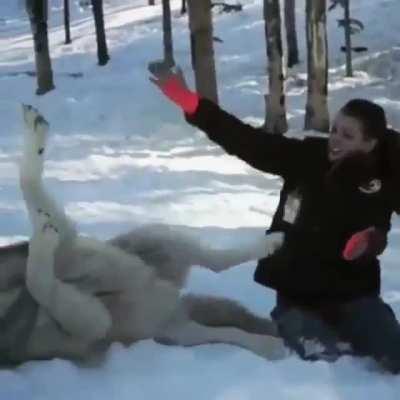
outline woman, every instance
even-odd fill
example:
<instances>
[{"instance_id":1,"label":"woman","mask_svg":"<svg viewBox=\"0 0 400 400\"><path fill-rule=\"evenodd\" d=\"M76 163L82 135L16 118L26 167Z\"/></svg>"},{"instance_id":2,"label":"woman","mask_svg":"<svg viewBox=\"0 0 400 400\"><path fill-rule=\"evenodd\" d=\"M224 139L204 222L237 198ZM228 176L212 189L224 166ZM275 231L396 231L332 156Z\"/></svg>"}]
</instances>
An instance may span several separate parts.
<instances>
[{"instance_id":1,"label":"woman","mask_svg":"<svg viewBox=\"0 0 400 400\"><path fill-rule=\"evenodd\" d=\"M389 143L397 141L396 134L387 131L385 113L381 107L369 101L357 99L348 102L336 116L329 138L309 138L299 140L278 135L268 135L261 130L245 124L210 101L202 98L187 88L181 73L167 72L150 78L167 97L183 109L187 121L204 131L210 139L218 144L229 153L238 157L259 170L284 177L284 183L278 208L269 231L281 231L285 232L283 244L276 252L259 261L254 280L277 291L277 305L271 314L287 344L303 358L310 358L304 340L317 338L332 350L339 339L348 342L357 354L371 356L392 372L400 372L400 327L391 309L380 299L380 268L377 256L384 250L392 212L399 209L396 181L395 159L388 160Z\"/></svg>"}]
</instances>

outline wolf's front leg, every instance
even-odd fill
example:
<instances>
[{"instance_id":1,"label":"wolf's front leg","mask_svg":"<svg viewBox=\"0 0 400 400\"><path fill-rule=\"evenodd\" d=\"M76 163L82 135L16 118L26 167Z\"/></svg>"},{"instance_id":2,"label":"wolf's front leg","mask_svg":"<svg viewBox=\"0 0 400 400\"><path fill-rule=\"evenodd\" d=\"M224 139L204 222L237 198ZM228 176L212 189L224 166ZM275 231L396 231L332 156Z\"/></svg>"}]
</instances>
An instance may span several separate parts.
<instances>
[{"instance_id":1,"label":"wolf's front leg","mask_svg":"<svg viewBox=\"0 0 400 400\"><path fill-rule=\"evenodd\" d=\"M23 105L23 116L25 125L23 154L20 166L20 183L24 198L34 230L40 229L40 222L41 214L46 215L50 223L57 229L61 240L67 239L75 236L75 230L73 224L67 217L63 209L58 207L54 201L46 192L43 186L42 177L47 134L49 129L49 125L42 115L34 108L28 105Z\"/></svg>"},{"instance_id":2,"label":"wolf's front leg","mask_svg":"<svg viewBox=\"0 0 400 400\"><path fill-rule=\"evenodd\" d=\"M220 249L200 243L191 247L187 246L187 248L191 253L193 260L191 260L192 264L200 265L210 269L216 272L220 272L242 263L261 258L273 253L282 246L284 237L282 232L275 232L265 236L264 234L254 237L254 240L250 243L242 243L239 236L236 240L237 245L230 248L226 248Z\"/></svg>"},{"instance_id":3,"label":"wolf's front leg","mask_svg":"<svg viewBox=\"0 0 400 400\"><path fill-rule=\"evenodd\" d=\"M55 277L54 266L55 253L59 240L57 230L43 218L41 229L37 229L30 240L27 267L26 283L29 291L38 303L48 311L52 318L58 322L66 332L87 341L105 338L110 329L112 323L110 314L103 304L95 297L84 293L78 290L72 285L64 283Z\"/></svg>"}]
</instances>

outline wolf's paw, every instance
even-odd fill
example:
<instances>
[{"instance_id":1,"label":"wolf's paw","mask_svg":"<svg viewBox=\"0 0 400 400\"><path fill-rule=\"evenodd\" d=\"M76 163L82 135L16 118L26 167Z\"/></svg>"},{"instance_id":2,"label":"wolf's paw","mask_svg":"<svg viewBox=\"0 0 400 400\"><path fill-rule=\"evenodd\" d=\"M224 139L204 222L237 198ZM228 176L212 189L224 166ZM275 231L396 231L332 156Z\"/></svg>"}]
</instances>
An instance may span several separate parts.
<instances>
[{"instance_id":1,"label":"wolf's paw","mask_svg":"<svg viewBox=\"0 0 400 400\"><path fill-rule=\"evenodd\" d=\"M46 138L49 128L49 124L44 117L40 114L38 110L30 105L22 105L24 122L26 127L29 132L33 134L33 137L29 137L30 144L35 146L35 150L39 155L43 154L45 146Z\"/></svg>"},{"instance_id":2,"label":"wolf's paw","mask_svg":"<svg viewBox=\"0 0 400 400\"><path fill-rule=\"evenodd\" d=\"M291 353L285 345L283 340L280 338L269 336L267 335L263 340L256 344L256 345L253 349L256 353L262 357L272 361L273 360L279 360L287 357Z\"/></svg>"}]
</instances>

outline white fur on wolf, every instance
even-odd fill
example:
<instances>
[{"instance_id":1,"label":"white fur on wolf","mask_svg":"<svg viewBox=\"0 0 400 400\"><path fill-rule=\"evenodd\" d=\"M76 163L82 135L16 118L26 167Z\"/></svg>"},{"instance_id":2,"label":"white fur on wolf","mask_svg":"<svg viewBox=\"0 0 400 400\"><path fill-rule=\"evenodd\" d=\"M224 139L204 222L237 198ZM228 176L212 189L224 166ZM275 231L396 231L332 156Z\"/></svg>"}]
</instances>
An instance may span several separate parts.
<instances>
[{"instance_id":1,"label":"white fur on wolf","mask_svg":"<svg viewBox=\"0 0 400 400\"><path fill-rule=\"evenodd\" d=\"M176 228L160 225L147 226L105 242L79 236L73 224L47 193L42 183L42 174L48 124L35 108L24 105L23 110L25 126L24 151L20 169L20 182L33 230L27 255L22 244L15 252L0 248L0 263L7 271L0 276L8 282L0 282L0 296L9 297L11 290L25 281L30 292L40 306L40 315L28 341L25 352L15 357L20 361L38 358L64 357L71 358L84 358L92 354L99 343L108 344L114 341L129 343L150 337L171 344L186 346L207 343L228 343L242 347L268 359L284 358L286 350L281 339L276 337L275 325L268 319L259 317L238 304L228 299L210 297L206 300L194 297L180 298L180 292L191 265L200 265L218 272L235 265L265 255L265 239L247 248L231 250L210 248L184 235Z\"/></svg>"}]
</instances>

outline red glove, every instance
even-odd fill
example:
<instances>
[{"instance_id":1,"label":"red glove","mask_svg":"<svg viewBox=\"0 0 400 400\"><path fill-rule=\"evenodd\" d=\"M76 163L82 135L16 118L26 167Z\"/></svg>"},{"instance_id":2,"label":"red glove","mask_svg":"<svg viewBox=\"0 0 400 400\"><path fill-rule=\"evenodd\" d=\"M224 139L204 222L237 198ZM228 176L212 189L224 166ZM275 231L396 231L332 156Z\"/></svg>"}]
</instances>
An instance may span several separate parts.
<instances>
[{"instance_id":1,"label":"red glove","mask_svg":"<svg viewBox=\"0 0 400 400\"><path fill-rule=\"evenodd\" d=\"M175 74L171 74L164 80L160 79L156 80L153 78L151 78L152 82L156 84L169 99L182 108L185 113L189 114L194 114L198 106L199 101L199 97L196 93L189 90L184 83L181 76Z\"/></svg>"},{"instance_id":2,"label":"red glove","mask_svg":"<svg viewBox=\"0 0 400 400\"><path fill-rule=\"evenodd\" d=\"M386 246L387 242L386 238L386 234L380 230L374 227L370 227L352 235L351 237L347 242L344 250L342 254L344 259L348 261L354 260L362 256L375 256L383 252Z\"/></svg>"}]
</instances>

